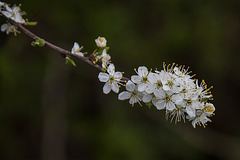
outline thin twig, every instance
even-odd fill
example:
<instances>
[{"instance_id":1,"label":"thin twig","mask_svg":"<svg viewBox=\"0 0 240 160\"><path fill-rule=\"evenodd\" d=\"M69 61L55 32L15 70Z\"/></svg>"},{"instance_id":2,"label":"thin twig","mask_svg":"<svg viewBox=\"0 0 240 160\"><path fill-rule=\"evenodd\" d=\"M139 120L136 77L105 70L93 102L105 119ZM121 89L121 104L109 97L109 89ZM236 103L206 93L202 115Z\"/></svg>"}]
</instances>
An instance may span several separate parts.
<instances>
[{"instance_id":1,"label":"thin twig","mask_svg":"<svg viewBox=\"0 0 240 160\"><path fill-rule=\"evenodd\" d=\"M85 62L86 63L87 63L92 66L100 70L101 72L102 68L100 65L96 64L95 64L87 57L83 57L76 54L74 54L69 51L55 45L49 42L44 39L46 45L54 50L55 50L60 53L66 55L72 56ZM10 24L11 23L17 27L22 30L22 32L29 36L30 37L35 40L41 39L43 38L41 38L24 27L22 24L14 22L15 21L10 20ZM126 77L122 77L122 79L126 81L130 80L130 79Z\"/></svg>"}]
</instances>

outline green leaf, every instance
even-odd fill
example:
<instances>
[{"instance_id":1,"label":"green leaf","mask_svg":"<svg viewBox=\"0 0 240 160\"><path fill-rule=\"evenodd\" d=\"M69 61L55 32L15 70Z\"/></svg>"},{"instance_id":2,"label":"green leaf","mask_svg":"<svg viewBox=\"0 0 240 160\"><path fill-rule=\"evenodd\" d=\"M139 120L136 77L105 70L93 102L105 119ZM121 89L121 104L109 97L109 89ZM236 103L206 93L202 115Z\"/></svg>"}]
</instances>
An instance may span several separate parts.
<instances>
[{"instance_id":1,"label":"green leaf","mask_svg":"<svg viewBox=\"0 0 240 160\"><path fill-rule=\"evenodd\" d=\"M42 47L46 44L45 43L44 39L37 39L37 40L32 42L31 45L35 47L35 46L39 46Z\"/></svg>"},{"instance_id":2,"label":"green leaf","mask_svg":"<svg viewBox=\"0 0 240 160\"><path fill-rule=\"evenodd\" d=\"M97 55L102 55L103 50L106 49L107 53L108 51L110 48L111 47L100 47L102 48L98 48L97 51Z\"/></svg>"},{"instance_id":3,"label":"green leaf","mask_svg":"<svg viewBox=\"0 0 240 160\"><path fill-rule=\"evenodd\" d=\"M27 25L32 26L36 26L38 22L27 22Z\"/></svg>"},{"instance_id":4,"label":"green leaf","mask_svg":"<svg viewBox=\"0 0 240 160\"><path fill-rule=\"evenodd\" d=\"M150 109L153 104L151 101L144 104L146 104Z\"/></svg>"},{"instance_id":5,"label":"green leaf","mask_svg":"<svg viewBox=\"0 0 240 160\"><path fill-rule=\"evenodd\" d=\"M68 57L66 57L65 60L66 60L66 64L69 64L76 67L76 65L74 61Z\"/></svg>"},{"instance_id":6,"label":"green leaf","mask_svg":"<svg viewBox=\"0 0 240 160\"><path fill-rule=\"evenodd\" d=\"M102 71L104 73L108 70L106 68L102 68L101 72Z\"/></svg>"}]
</instances>

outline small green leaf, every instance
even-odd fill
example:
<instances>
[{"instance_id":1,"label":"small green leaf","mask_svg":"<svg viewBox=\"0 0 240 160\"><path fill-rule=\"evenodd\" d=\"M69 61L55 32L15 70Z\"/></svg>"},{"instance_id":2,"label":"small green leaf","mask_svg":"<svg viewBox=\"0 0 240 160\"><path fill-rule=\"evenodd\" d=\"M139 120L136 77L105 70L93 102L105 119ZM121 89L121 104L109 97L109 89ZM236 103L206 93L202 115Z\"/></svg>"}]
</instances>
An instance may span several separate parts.
<instances>
[{"instance_id":1,"label":"small green leaf","mask_svg":"<svg viewBox=\"0 0 240 160\"><path fill-rule=\"evenodd\" d=\"M69 64L76 67L76 65L74 61L68 57L66 57L65 60L66 60L66 64Z\"/></svg>"},{"instance_id":2,"label":"small green leaf","mask_svg":"<svg viewBox=\"0 0 240 160\"><path fill-rule=\"evenodd\" d=\"M144 104L146 104L150 109L153 104L151 101Z\"/></svg>"},{"instance_id":3,"label":"small green leaf","mask_svg":"<svg viewBox=\"0 0 240 160\"><path fill-rule=\"evenodd\" d=\"M104 73L108 70L106 68L102 68L101 72L102 71Z\"/></svg>"},{"instance_id":4,"label":"small green leaf","mask_svg":"<svg viewBox=\"0 0 240 160\"><path fill-rule=\"evenodd\" d=\"M38 42L38 46L42 47L46 44L45 43L44 39L39 39L35 42Z\"/></svg>"},{"instance_id":5,"label":"small green leaf","mask_svg":"<svg viewBox=\"0 0 240 160\"><path fill-rule=\"evenodd\" d=\"M107 53L108 51L110 48L111 47L102 47L100 48L95 49L97 50L97 55L102 55L103 50L106 49Z\"/></svg>"},{"instance_id":6,"label":"small green leaf","mask_svg":"<svg viewBox=\"0 0 240 160\"><path fill-rule=\"evenodd\" d=\"M42 39L37 39L37 40L32 42L31 45L35 47L36 46L44 47L43 46L45 45L45 41Z\"/></svg>"},{"instance_id":7,"label":"small green leaf","mask_svg":"<svg viewBox=\"0 0 240 160\"><path fill-rule=\"evenodd\" d=\"M27 22L27 25L32 26L36 26L38 22Z\"/></svg>"}]
</instances>

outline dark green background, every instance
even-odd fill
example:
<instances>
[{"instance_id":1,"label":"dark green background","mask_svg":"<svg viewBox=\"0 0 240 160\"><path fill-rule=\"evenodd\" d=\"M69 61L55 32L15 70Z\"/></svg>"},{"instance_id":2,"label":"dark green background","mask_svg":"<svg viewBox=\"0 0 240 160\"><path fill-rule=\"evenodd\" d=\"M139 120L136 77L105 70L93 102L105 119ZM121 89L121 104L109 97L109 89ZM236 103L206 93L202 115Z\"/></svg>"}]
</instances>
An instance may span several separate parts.
<instances>
[{"instance_id":1,"label":"dark green background","mask_svg":"<svg viewBox=\"0 0 240 160\"><path fill-rule=\"evenodd\" d=\"M239 109L240 69L239 64L240 54L240 1L234 0L223 1L217 0L206 1L202 0L117 0L61 0L43 0L37 1L31 0L9 1L9 3L21 3L23 10L27 12L27 18L32 21L39 21L37 27L26 27L43 38L70 51L75 41L84 46L84 51L92 52L95 48L94 39L100 36L105 36L111 49L109 51L117 70L125 72L125 76L129 77L134 73L133 68L144 65L150 68L162 68L162 62L184 64L191 67L190 68L199 80L204 79L209 86L213 86L214 104L216 108L216 115L205 129L201 127L194 129L189 122L175 125L165 121L164 111L159 111L154 107L150 109L136 105L132 107L125 101L119 101L116 94L103 95L102 90L103 84L98 81L98 70L76 59L77 67L66 65L63 58L55 51L46 47L42 48L30 46L32 39L23 34L16 37L12 35L0 34L0 160L147 160L200 160L205 159L240 160L240 126ZM0 22L4 23L3 17Z\"/></svg>"}]
</instances>

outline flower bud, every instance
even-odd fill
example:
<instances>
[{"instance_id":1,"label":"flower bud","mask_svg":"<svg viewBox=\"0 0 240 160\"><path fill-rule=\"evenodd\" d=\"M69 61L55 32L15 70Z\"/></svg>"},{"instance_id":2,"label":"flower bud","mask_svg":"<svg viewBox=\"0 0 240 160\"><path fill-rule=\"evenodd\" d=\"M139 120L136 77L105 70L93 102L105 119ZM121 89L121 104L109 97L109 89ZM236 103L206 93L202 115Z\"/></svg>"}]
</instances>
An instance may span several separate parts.
<instances>
[{"instance_id":1,"label":"flower bud","mask_svg":"<svg viewBox=\"0 0 240 160\"><path fill-rule=\"evenodd\" d=\"M103 37L101 37L99 36L96 40L95 38L95 42L97 46L98 47L103 48L101 47L106 47L107 40Z\"/></svg>"}]
</instances>

